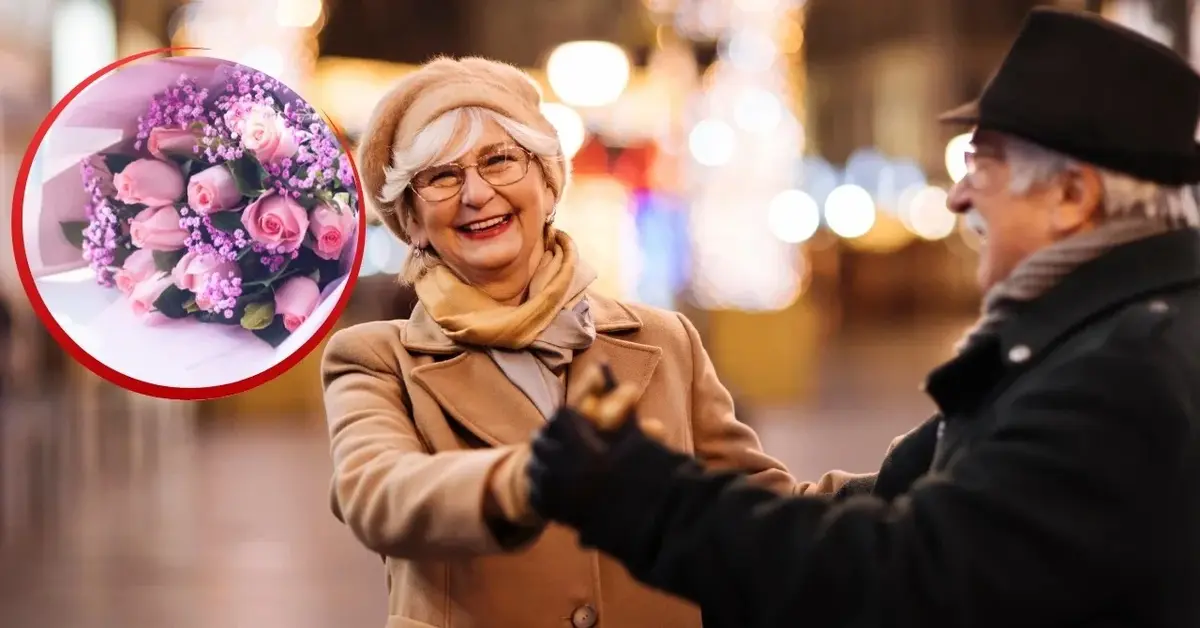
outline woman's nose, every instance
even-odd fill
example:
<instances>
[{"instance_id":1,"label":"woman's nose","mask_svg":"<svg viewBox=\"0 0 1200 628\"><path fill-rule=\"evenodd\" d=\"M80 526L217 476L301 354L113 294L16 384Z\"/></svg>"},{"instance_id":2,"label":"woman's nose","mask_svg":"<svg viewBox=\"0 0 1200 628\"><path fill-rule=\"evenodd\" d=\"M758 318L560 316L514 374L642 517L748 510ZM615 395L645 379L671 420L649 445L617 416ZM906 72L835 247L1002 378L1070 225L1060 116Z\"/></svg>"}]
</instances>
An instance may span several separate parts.
<instances>
[{"instance_id":1,"label":"woman's nose","mask_svg":"<svg viewBox=\"0 0 1200 628\"><path fill-rule=\"evenodd\" d=\"M474 168L466 169L461 195L461 199L464 204L476 208L483 207L494 196L495 192L494 188L484 180Z\"/></svg>"}]
</instances>

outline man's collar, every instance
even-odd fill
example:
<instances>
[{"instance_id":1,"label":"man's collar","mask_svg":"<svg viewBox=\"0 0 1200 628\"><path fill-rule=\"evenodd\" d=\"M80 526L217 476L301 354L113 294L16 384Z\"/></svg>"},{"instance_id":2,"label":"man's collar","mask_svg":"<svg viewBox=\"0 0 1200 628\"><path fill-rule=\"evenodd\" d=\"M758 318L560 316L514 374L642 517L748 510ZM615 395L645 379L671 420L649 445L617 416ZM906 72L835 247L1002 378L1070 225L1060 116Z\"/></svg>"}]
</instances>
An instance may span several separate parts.
<instances>
[{"instance_id":1,"label":"man's collar","mask_svg":"<svg viewBox=\"0 0 1200 628\"><path fill-rule=\"evenodd\" d=\"M1129 303L1178 286L1200 282L1200 230L1184 229L1122 245L1081 266L1063 278L1061 282L1041 297L1018 308L1012 321L999 329L1002 353L1010 362L1022 362L1037 354L1059 338L1091 319Z\"/></svg>"}]
</instances>

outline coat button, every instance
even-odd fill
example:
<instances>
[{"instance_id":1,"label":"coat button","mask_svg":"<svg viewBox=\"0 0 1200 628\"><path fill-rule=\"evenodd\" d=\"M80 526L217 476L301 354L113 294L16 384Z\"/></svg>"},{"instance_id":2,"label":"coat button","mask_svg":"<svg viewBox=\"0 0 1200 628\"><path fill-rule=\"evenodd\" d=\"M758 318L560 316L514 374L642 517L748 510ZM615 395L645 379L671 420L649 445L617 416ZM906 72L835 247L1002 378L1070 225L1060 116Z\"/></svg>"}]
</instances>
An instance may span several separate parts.
<instances>
[{"instance_id":1,"label":"coat button","mask_svg":"<svg viewBox=\"0 0 1200 628\"><path fill-rule=\"evenodd\" d=\"M597 624L598 618L596 610L589 605L584 605L575 609L571 616L572 626L575 628L592 628Z\"/></svg>"},{"instance_id":2,"label":"coat button","mask_svg":"<svg viewBox=\"0 0 1200 628\"><path fill-rule=\"evenodd\" d=\"M1025 345L1017 345L1008 351L1008 359L1014 363L1021 363L1027 360L1031 357L1032 353L1029 347Z\"/></svg>"},{"instance_id":3,"label":"coat button","mask_svg":"<svg viewBox=\"0 0 1200 628\"><path fill-rule=\"evenodd\" d=\"M1165 301L1159 300L1155 300L1149 303L1149 310L1154 313L1166 313L1169 309L1169 305Z\"/></svg>"}]
</instances>

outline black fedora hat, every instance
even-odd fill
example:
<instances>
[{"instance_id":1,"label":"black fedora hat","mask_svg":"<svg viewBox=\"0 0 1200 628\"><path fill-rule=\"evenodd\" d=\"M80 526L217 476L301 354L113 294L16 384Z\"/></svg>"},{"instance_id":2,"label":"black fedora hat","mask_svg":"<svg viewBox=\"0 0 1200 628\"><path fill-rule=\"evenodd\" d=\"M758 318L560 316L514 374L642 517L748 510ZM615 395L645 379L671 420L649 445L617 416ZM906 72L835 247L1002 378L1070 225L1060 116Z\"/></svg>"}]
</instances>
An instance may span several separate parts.
<instances>
[{"instance_id":1,"label":"black fedora hat","mask_svg":"<svg viewBox=\"0 0 1200 628\"><path fill-rule=\"evenodd\" d=\"M968 124L1018 137L1094 165L1166 185L1182 185L1200 182L1200 148L1195 139L1200 118L1200 77L1180 55L1151 39L1094 14L1050 8L1036 8L1029 13L1007 55L977 100L940 115L942 122Z\"/></svg>"}]
</instances>

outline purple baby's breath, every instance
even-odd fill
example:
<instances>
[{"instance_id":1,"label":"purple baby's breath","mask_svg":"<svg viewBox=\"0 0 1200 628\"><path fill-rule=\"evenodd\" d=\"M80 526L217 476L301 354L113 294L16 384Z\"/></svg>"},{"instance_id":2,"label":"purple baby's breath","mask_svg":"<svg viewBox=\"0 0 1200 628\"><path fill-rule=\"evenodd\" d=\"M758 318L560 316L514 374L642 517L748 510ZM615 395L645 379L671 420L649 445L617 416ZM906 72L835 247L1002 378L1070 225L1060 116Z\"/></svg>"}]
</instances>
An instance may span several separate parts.
<instances>
[{"instance_id":1,"label":"purple baby's breath","mask_svg":"<svg viewBox=\"0 0 1200 628\"><path fill-rule=\"evenodd\" d=\"M212 273L207 276L204 285L197 292L196 303L203 309L228 319L233 317L238 298L243 294L242 281L233 271L223 276L219 273Z\"/></svg>"},{"instance_id":2,"label":"purple baby's breath","mask_svg":"<svg viewBox=\"0 0 1200 628\"><path fill-rule=\"evenodd\" d=\"M239 257L241 252L251 245L251 241L244 230L238 229L231 234L224 231L214 226L211 217L207 215L200 215L189 208L185 207L180 209L180 226L189 231L189 235L185 242L187 249L199 254L210 253L229 261L236 261Z\"/></svg>"},{"instance_id":3,"label":"purple baby's breath","mask_svg":"<svg viewBox=\"0 0 1200 628\"><path fill-rule=\"evenodd\" d=\"M117 240L121 230L117 216L106 195L111 184L108 173L104 171L98 158L88 158L81 163L81 171L85 191L89 194L85 207L85 213L88 219L88 225L83 231L82 250L84 259L89 262L89 267L95 272L98 283L106 287L115 285L114 267L118 245Z\"/></svg>"},{"instance_id":4,"label":"purple baby's breath","mask_svg":"<svg viewBox=\"0 0 1200 628\"><path fill-rule=\"evenodd\" d=\"M138 117L138 128L135 145L135 150L141 150L145 145L152 130L156 128L187 128L196 123L207 126L205 118L205 103L209 96L208 90L200 88L194 79L182 74L177 80L174 87L161 92L152 98L145 115Z\"/></svg>"}]
</instances>

